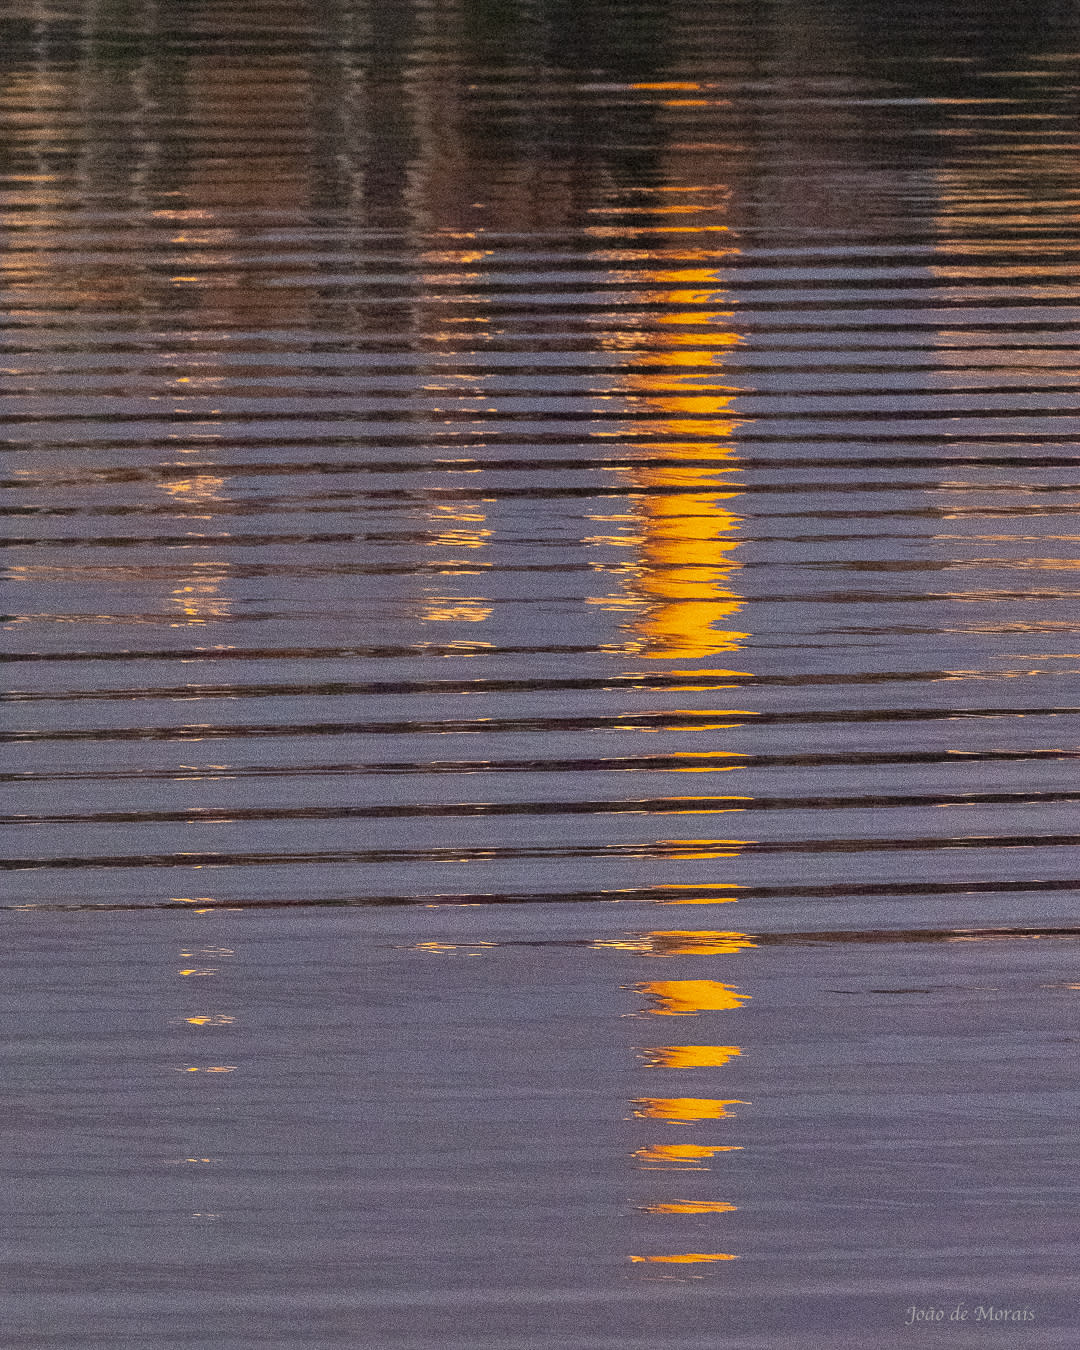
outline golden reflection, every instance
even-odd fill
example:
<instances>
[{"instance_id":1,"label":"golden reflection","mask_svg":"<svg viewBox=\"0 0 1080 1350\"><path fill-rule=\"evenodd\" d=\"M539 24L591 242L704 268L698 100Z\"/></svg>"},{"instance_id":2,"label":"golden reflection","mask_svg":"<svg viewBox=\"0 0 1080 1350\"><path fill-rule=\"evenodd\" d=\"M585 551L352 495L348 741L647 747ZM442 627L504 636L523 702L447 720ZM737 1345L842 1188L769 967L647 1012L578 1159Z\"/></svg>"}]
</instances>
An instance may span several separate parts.
<instances>
[{"instance_id":1,"label":"golden reflection","mask_svg":"<svg viewBox=\"0 0 1080 1350\"><path fill-rule=\"evenodd\" d=\"M218 946L207 946L196 950L185 950L180 953L181 960L198 963L179 968L178 974L183 977L208 977L217 975L219 970L218 966L206 964L205 959L215 960L234 956L232 949Z\"/></svg>"},{"instance_id":2,"label":"golden reflection","mask_svg":"<svg viewBox=\"0 0 1080 1350\"><path fill-rule=\"evenodd\" d=\"M585 597L585 604L596 606L611 612L625 611L640 612L642 605L640 600L637 596L623 592L610 592L602 595Z\"/></svg>"},{"instance_id":3,"label":"golden reflection","mask_svg":"<svg viewBox=\"0 0 1080 1350\"><path fill-rule=\"evenodd\" d=\"M640 289L643 301L665 307L645 325L604 338L605 347L628 350L632 362L621 374L620 386L635 413L629 429L640 441L642 459L629 470L631 490L638 490L638 568L634 569L630 591L646 608L633 627L640 639L640 652L646 659L696 663L739 648L747 633L720 625L741 609L743 601L730 584L739 564L733 557L741 519L728 505L739 495L722 481L738 467L732 440L739 424L730 407L740 388L720 378L716 348L737 345L741 336L716 323L732 316L709 308L724 289L717 269L739 250L696 251L696 261L714 266L676 267L670 250L633 250L632 260L652 265L614 275L630 277ZM697 202L664 202L653 197L647 208L651 217L702 209ZM677 83L675 89L694 90L696 86Z\"/></svg>"},{"instance_id":4,"label":"golden reflection","mask_svg":"<svg viewBox=\"0 0 1080 1350\"><path fill-rule=\"evenodd\" d=\"M173 588L169 598L173 614L172 627L199 626L229 618L233 611L233 599L221 591L221 577L207 574L206 568L223 569L222 561L206 559L198 535L192 534L190 547L197 550L197 561L178 585ZM227 500L224 476L199 469L189 474L166 477L160 486L176 505L179 521L212 520L220 524L220 510ZM175 383L186 386L194 382L216 384L221 381L208 376L177 376ZM178 556L183 560L189 555L186 547Z\"/></svg>"},{"instance_id":5,"label":"golden reflection","mask_svg":"<svg viewBox=\"0 0 1080 1350\"><path fill-rule=\"evenodd\" d=\"M192 1008L189 1002L189 1010L183 1015L170 1019L181 1035L200 1038L198 1049L189 1039L186 1050L194 1056L207 1050L210 1041L223 1050L222 1037L227 1037L236 1020L235 1015L198 1006ZM189 1077L198 1076L200 1081L211 1078L220 1083L219 1088L192 1086L191 1091L229 1092L226 1080L240 1068L236 1063L220 1062L188 1062L175 1067L177 1072ZM182 962L193 962L209 958L213 960L229 960L235 956L234 949L220 944L208 944L204 946L181 949L180 956ZM200 1140L193 1138L188 1144L192 1154L170 1161L186 1164L208 1164L224 1161L220 1156L201 1154L198 1150ZM200 966L182 965L178 972L179 977L217 974L218 966ZM212 1220L220 1218L220 1212L195 1211L191 1217ZM192 1177L192 1184L197 1188L210 1184L211 1177L200 1178ZM203 1190L201 1198L212 1201L216 1198ZM218 1028L216 1033L205 1034L204 1028ZM192 1195L193 1200L199 1192L198 1188ZM200 991L192 989L196 997ZM212 897L199 897L208 901Z\"/></svg>"},{"instance_id":6,"label":"golden reflection","mask_svg":"<svg viewBox=\"0 0 1080 1350\"><path fill-rule=\"evenodd\" d=\"M467 956L480 956L485 949L495 948L499 945L493 941L479 940L469 944L448 944L436 941L425 941L410 945L407 950L424 952L437 955L449 955L462 952Z\"/></svg>"},{"instance_id":7,"label":"golden reflection","mask_svg":"<svg viewBox=\"0 0 1080 1350\"><path fill-rule=\"evenodd\" d=\"M733 883L664 883L658 890L657 903L664 905L698 905L734 903L739 898L737 892L743 888Z\"/></svg>"},{"instance_id":8,"label":"golden reflection","mask_svg":"<svg viewBox=\"0 0 1080 1350\"><path fill-rule=\"evenodd\" d=\"M210 518L213 506L225 500L222 490L226 481L224 477L214 474L199 472L189 476L169 479L162 483L162 489L171 496L188 506L207 507L206 516L201 518Z\"/></svg>"},{"instance_id":9,"label":"golden reflection","mask_svg":"<svg viewBox=\"0 0 1080 1350\"><path fill-rule=\"evenodd\" d=\"M711 1170L704 1162L720 1153L742 1151L743 1145L711 1145L682 1143L684 1144L653 1144L636 1149L633 1155L647 1170L689 1170L706 1171Z\"/></svg>"},{"instance_id":10,"label":"golden reflection","mask_svg":"<svg viewBox=\"0 0 1080 1350\"><path fill-rule=\"evenodd\" d=\"M653 814L676 815L698 815L702 814L715 815L745 810L748 803L752 803L753 798L746 796L736 796L732 795L719 799L731 805L715 805L718 799L714 797L705 798L688 796L667 798L663 807L657 807Z\"/></svg>"},{"instance_id":11,"label":"golden reflection","mask_svg":"<svg viewBox=\"0 0 1080 1350\"><path fill-rule=\"evenodd\" d=\"M685 955L714 955L729 954L757 945L747 935L735 932L679 930L671 930L628 936L622 939L597 939L590 944L595 950L610 949L636 952L653 957L669 957Z\"/></svg>"},{"instance_id":12,"label":"golden reflection","mask_svg":"<svg viewBox=\"0 0 1080 1350\"><path fill-rule=\"evenodd\" d=\"M475 531L460 529L445 529L428 540L429 546L436 547L476 549L483 547L491 534L491 530Z\"/></svg>"},{"instance_id":13,"label":"golden reflection","mask_svg":"<svg viewBox=\"0 0 1080 1350\"><path fill-rule=\"evenodd\" d=\"M482 527L486 524L486 514L476 505L470 507L463 503L451 502L447 503L434 503L429 510L430 534L426 542L428 547L439 548L443 547L475 549L485 547L492 535L492 529ZM451 558L439 562L453 562ZM479 470L467 470L474 473Z\"/></svg>"},{"instance_id":14,"label":"golden reflection","mask_svg":"<svg viewBox=\"0 0 1080 1350\"><path fill-rule=\"evenodd\" d=\"M704 1201L687 1201L680 1200L670 1202L653 1204L642 1207L646 1213L665 1214L698 1214L732 1212L738 1208L734 1205L726 1202Z\"/></svg>"},{"instance_id":15,"label":"golden reflection","mask_svg":"<svg viewBox=\"0 0 1080 1350\"><path fill-rule=\"evenodd\" d=\"M710 1119L724 1119L733 1115L726 1108L736 1105L750 1103L739 1099L676 1098L645 1097L636 1099L631 1103L636 1117L679 1123Z\"/></svg>"},{"instance_id":16,"label":"golden reflection","mask_svg":"<svg viewBox=\"0 0 1080 1350\"><path fill-rule=\"evenodd\" d=\"M745 756L737 752L718 750L680 750L672 753L670 758L686 762L674 765L669 771L684 773L706 773L729 772L744 766ZM727 757L733 761L728 764L717 764L716 760ZM703 760L707 763L695 763L694 760Z\"/></svg>"},{"instance_id":17,"label":"golden reflection","mask_svg":"<svg viewBox=\"0 0 1080 1350\"><path fill-rule=\"evenodd\" d=\"M648 935L652 945L648 954L656 956L703 955L731 954L749 948L756 947L756 943L746 934L728 931L690 930L657 930Z\"/></svg>"},{"instance_id":18,"label":"golden reflection","mask_svg":"<svg viewBox=\"0 0 1080 1350\"><path fill-rule=\"evenodd\" d=\"M677 1069L720 1067L742 1053L739 1046L701 1045L650 1047L639 1052L650 1067Z\"/></svg>"},{"instance_id":19,"label":"golden reflection","mask_svg":"<svg viewBox=\"0 0 1080 1350\"><path fill-rule=\"evenodd\" d=\"M443 575L458 575L475 576L477 564L472 558L456 556L462 551L474 552L487 546L492 536L492 530L484 527L487 515L476 505L467 506L457 503L435 503L429 511L430 534L426 542L429 548L448 551L438 555L438 565ZM420 616L422 622L480 623L491 615L493 607L484 596L446 593L433 588L424 595Z\"/></svg>"},{"instance_id":20,"label":"golden reflection","mask_svg":"<svg viewBox=\"0 0 1080 1350\"><path fill-rule=\"evenodd\" d=\"M735 614L743 602L723 581L735 567L725 554L737 546L738 540L719 538L718 531L736 529L737 519L732 515L722 518L713 501L675 493L647 498L650 525L644 546L645 569L639 584L652 606L636 626L646 639L642 654L647 658L692 663L712 659L719 653L735 651L748 634L716 627L717 621ZM671 469L652 469L646 474L672 486L678 476ZM704 479L706 472L698 470L698 479Z\"/></svg>"},{"instance_id":21,"label":"golden reflection","mask_svg":"<svg viewBox=\"0 0 1080 1350\"><path fill-rule=\"evenodd\" d=\"M653 981L640 984L636 987L654 1003L648 1010L651 1014L666 1016L679 1015L694 1015L712 1011L725 1011L739 1008L749 1000L749 996L738 993L735 986L708 979L697 980Z\"/></svg>"},{"instance_id":22,"label":"golden reflection","mask_svg":"<svg viewBox=\"0 0 1080 1350\"><path fill-rule=\"evenodd\" d=\"M665 850L665 857L674 860L709 860L734 858L740 856L741 849L749 842L745 840L681 839L661 839L656 842Z\"/></svg>"},{"instance_id":23,"label":"golden reflection","mask_svg":"<svg viewBox=\"0 0 1080 1350\"><path fill-rule=\"evenodd\" d=\"M420 616L423 622L465 622L476 623L485 621L492 613L492 606L484 603L483 597L471 597L440 595L430 595L427 599Z\"/></svg>"},{"instance_id":24,"label":"golden reflection","mask_svg":"<svg viewBox=\"0 0 1080 1350\"><path fill-rule=\"evenodd\" d=\"M635 549L635 565L624 569L622 591L592 601L623 615L629 648L644 661L666 663L662 673L673 676L709 675L709 682L690 681L663 710L686 715L689 734L722 731L753 713L700 709L692 696L716 688L716 678L748 676L731 659L749 636L736 619L745 602L737 589L739 532L736 437L741 422L732 404L741 390L723 371L724 351L742 340L730 327L733 314L720 309L725 284L719 269L738 255L738 248L695 248L692 254L667 238L650 248L635 248L625 237L611 263L638 263L620 275L635 281L642 299L662 310L602 339L606 347L626 361L619 378L620 391L630 406L629 424L616 434L632 436L636 458L625 471L633 518L610 517L610 527L591 537L598 547ZM712 979L640 983L654 1016L688 1016L738 1009L748 1000L732 986ZM745 934L720 931L657 931L623 938L622 947L650 957L727 956L754 944ZM669 866L700 862L715 867L742 856L746 839L656 839L656 854ZM699 192L687 181L667 185L680 199L649 197L647 230L653 237L701 227L664 224L676 213L698 210ZM710 882L659 884L655 899L664 904L722 904L738 899L738 885ZM660 1048L650 1062L655 1067L715 1069L739 1052L737 1047ZM670 796L654 815L715 815L751 807L753 798L736 794L722 800ZM667 751L682 760L671 772L728 772L740 763L716 763L723 751L685 751L680 744ZM696 85L677 82L668 92L697 93ZM606 238L601 226L592 228L595 239Z\"/></svg>"},{"instance_id":25,"label":"golden reflection","mask_svg":"<svg viewBox=\"0 0 1080 1350\"><path fill-rule=\"evenodd\" d=\"M450 266L456 270L447 275L450 280L455 280L458 274L456 268L482 262L493 256L493 249L485 250L429 250L419 254L419 260L426 265ZM425 282L430 279L425 277Z\"/></svg>"},{"instance_id":26,"label":"golden reflection","mask_svg":"<svg viewBox=\"0 0 1080 1350\"><path fill-rule=\"evenodd\" d=\"M181 585L173 589L169 600L182 614L182 619L169 625L175 627L206 624L217 619L227 618L232 611L232 600L221 593L219 582L211 580L206 580Z\"/></svg>"},{"instance_id":27,"label":"golden reflection","mask_svg":"<svg viewBox=\"0 0 1080 1350\"><path fill-rule=\"evenodd\" d=\"M633 1262L666 1263L689 1264L733 1260L738 1259L736 1255L720 1253L685 1253L683 1254L657 1255L642 1256L638 1255L631 1255L629 1259Z\"/></svg>"}]
</instances>

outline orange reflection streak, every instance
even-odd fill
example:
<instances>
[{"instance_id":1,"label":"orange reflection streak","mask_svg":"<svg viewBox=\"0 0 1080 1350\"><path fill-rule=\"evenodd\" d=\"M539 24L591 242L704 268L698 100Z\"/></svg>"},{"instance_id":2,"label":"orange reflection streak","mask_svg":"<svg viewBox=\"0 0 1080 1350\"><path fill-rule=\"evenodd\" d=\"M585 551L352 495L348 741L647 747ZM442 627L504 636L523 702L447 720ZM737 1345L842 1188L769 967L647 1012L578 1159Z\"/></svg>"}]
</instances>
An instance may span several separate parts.
<instances>
[{"instance_id":1,"label":"orange reflection streak","mask_svg":"<svg viewBox=\"0 0 1080 1350\"><path fill-rule=\"evenodd\" d=\"M171 627L200 626L231 617L235 601L221 591L222 577L218 574L228 569L221 559L207 557L198 535L192 533L190 546L179 555L182 561L190 558L189 573L172 591L169 599L174 612ZM228 538L229 532L222 527L221 508L228 503L227 478L206 463L191 462L191 472L187 471L188 461L180 460L163 466L169 471L159 486L175 503L180 521L212 521L215 536ZM178 412L189 410L189 400L218 393L224 381L215 372L192 369L192 374L173 376L172 388L168 393ZM199 444L180 448L184 456L195 456L201 462L209 451L206 440L211 438L199 437ZM207 426L212 425L216 410L207 411ZM183 353L173 353L173 358L178 364L184 361Z\"/></svg>"},{"instance_id":2,"label":"orange reflection streak","mask_svg":"<svg viewBox=\"0 0 1080 1350\"><path fill-rule=\"evenodd\" d=\"M598 939L589 944L594 949L612 949L638 952L647 956L664 958L683 955L709 955L730 954L756 945L747 935L733 932L674 930L627 936L622 939Z\"/></svg>"},{"instance_id":3,"label":"orange reflection streak","mask_svg":"<svg viewBox=\"0 0 1080 1350\"><path fill-rule=\"evenodd\" d=\"M743 888L733 883L666 883L658 888L662 893L657 898L657 903L664 905L696 905L734 903L738 898L737 892Z\"/></svg>"},{"instance_id":4,"label":"orange reflection streak","mask_svg":"<svg viewBox=\"0 0 1080 1350\"><path fill-rule=\"evenodd\" d=\"M722 799L726 804L721 806L715 804L717 799L713 797L709 798L684 796L668 798L663 807L657 807L653 814L676 815L698 815L702 814L715 815L745 810L748 804L752 804L753 798L746 796L729 796Z\"/></svg>"},{"instance_id":5,"label":"orange reflection streak","mask_svg":"<svg viewBox=\"0 0 1080 1350\"><path fill-rule=\"evenodd\" d=\"M649 1047L640 1052L650 1067L677 1069L719 1067L727 1063L732 1058L741 1054L740 1046L687 1045L681 1046Z\"/></svg>"},{"instance_id":6,"label":"orange reflection streak","mask_svg":"<svg viewBox=\"0 0 1080 1350\"><path fill-rule=\"evenodd\" d=\"M176 627L205 624L216 619L227 618L232 611L232 599L220 593L220 584L216 581L198 581L175 587L170 596L171 603L177 607L181 616L169 626Z\"/></svg>"},{"instance_id":7,"label":"orange reflection streak","mask_svg":"<svg viewBox=\"0 0 1080 1350\"><path fill-rule=\"evenodd\" d=\"M742 1145L655 1144L638 1148L632 1156L641 1164L647 1165L647 1170L712 1170L704 1165L704 1160L710 1159L719 1153L731 1151L742 1151Z\"/></svg>"},{"instance_id":8,"label":"orange reflection streak","mask_svg":"<svg viewBox=\"0 0 1080 1350\"><path fill-rule=\"evenodd\" d=\"M698 258L715 266L677 267L669 251L635 251L634 258L652 262L652 267L632 273L646 300L666 307L647 327L608 336L605 346L632 351L635 361L620 379L627 398L642 415L629 429L638 435L663 438L641 444L644 459L630 470L631 485L639 491L640 532L639 561L631 587L647 610L633 626L641 637L641 653L649 659L700 662L737 649L747 634L716 626L741 608L743 600L728 584L738 564L729 556L739 543L732 535L742 521L726 504L736 496L718 477L736 468L732 437L738 424L731 416L730 405L740 389L718 379L715 348L736 345L740 335L716 329L716 321L731 316L704 307L715 303L724 286L714 269L740 251L727 248ZM651 202L650 215L701 209L696 203ZM676 82L641 87L692 90L696 85Z\"/></svg>"},{"instance_id":9,"label":"orange reflection streak","mask_svg":"<svg viewBox=\"0 0 1080 1350\"><path fill-rule=\"evenodd\" d=\"M738 1259L736 1255L719 1253L685 1253L681 1254L643 1256L637 1255L631 1255L629 1259L633 1262L666 1263L673 1263L684 1264L733 1260Z\"/></svg>"},{"instance_id":10,"label":"orange reflection streak","mask_svg":"<svg viewBox=\"0 0 1080 1350\"><path fill-rule=\"evenodd\" d=\"M648 1011L656 1015L693 1015L709 1011L721 1011L739 1008L748 1000L750 996L739 994L734 986L711 980L654 981L638 984L638 989L655 1003Z\"/></svg>"},{"instance_id":11,"label":"orange reflection streak","mask_svg":"<svg viewBox=\"0 0 1080 1350\"><path fill-rule=\"evenodd\" d=\"M733 1115L726 1108L733 1105L750 1103L740 1099L675 1098L645 1097L636 1099L631 1103L636 1117L662 1120L679 1123L708 1119L725 1119Z\"/></svg>"},{"instance_id":12,"label":"orange reflection streak","mask_svg":"<svg viewBox=\"0 0 1080 1350\"><path fill-rule=\"evenodd\" d=\"M738 857L747 840L715 840L711 839L685 840L664 839L656 842L665 848L665 856L674 860L712 860Z\"/></svg>"},{"instance_id":13,"label":"orange reflection streak","mask_svg":"<svg viewBox=\"0 0 1080 1350\"><path fill-rule=\"evenodd\" d=\"M723 895L697 894L692 895L665 897L660 897L656 903L667 905L707 905L725 903L733 903L738 899L738 895Z\"/></svg>"},{"instance_id":14,"label":"orange reflection streak","mask_svg":"<svg viewBox=\"0 0 1080 1350\"><path fill-rule=\"evenodd\" d=\"M732 507L739 494L730 477L738 466L733 443L739 423L731 407L739 389L723 378L720 351L741 341L727 326L732 316L720 310L723 283L715 269L739 250L696 257L688 268L662 247L635 255L649 270L635 272L643 301L664 307L660 315L608 338L604 344L629 358L620 378L621 392L632 409L629 429L639 458L626 469L633 522L607 517L604 524L624 527L596 537L596 544L636 553L636 565L622 567L623 592L597 601L621 617L633 651L649 662L667 662L665 673L682 677L707 674L712 680L679 682L684 704L716 686L716 677L746 676L731 659L748 637L734 620L745 602L734 586L741 519ZM738 1009L749 1000L733 985L710 979L647 981L636 986L648 1001L647 1016L692 1016ZM747 934L722 930L654 930L607 943L652 958L727 957L756 945ZM732 1118L743 1099L649 1095L630 1102L635 1118L677 1126ZM738 1045L672 1045L646 1048L639 1052L648 1068L715 1070L741 1054ZM646 1170L708 1171L711 1158L738 1145L643 1145L632 1156ZM681 838L656 840L656 852L668 865L739 858L746 840ZM661 903L729 903L737 899L738 886L701 882L661 886ZM722 799L672 795L654 815L718 814L750 806L752 798L736 795ZM734 1211L727 1201L662 1199L639 1207L647 1214L704 1215ZM649 228L655 235L689 228L662 224L660 219L711 209L692 199L651 204ZM735 1260L734 1254L685 1251L629 1257L634 1263L680 1265ZM693 706L683 709L695 730L725 730L725 719L744 716L727 710L708 712ZM677 768L684 772L726 772L737 764L716 764L718 752L705 765L688 752ZM689 93L696 86L681 82L640 88Z\"/></svg>"},{"instance_id":15,"label":"orange reflection streak","mask_svg":"<svg viewBox=\"0 0 1080 1350\"><path fill-rule=\"evenodd\" d=\"M418 616L422 623L483 623L492 615L493 607L486 595L474 593L478 580L488 566L482 553L490 544L494 532L488 526L482 500L456 502L431 501L427 505L427 549L436 550L435 559L440 570L435 580L424 589ZM469 475L479 472L477 468L463 466L458 472ZM482 381L476 380L478 396L482 395Z\"/></svg>"},{"instance_id":16,"label":"orange reflection streak","mask_svg":"<svg viewBox=\"0 0 1080 1350\"><path fill-rule=\"evenodd\" d=\"M666 464L641 470L637 476L643 486L677 491L648 493L642 501L647 520L642 549L644 567L638 585L652 606L636 626L645 639L643 655L650 659L696 662L737 650L746 633L715 627L717 621L731 616L742 608L742 600L726 583L736 564L727 556L739 542L724 535L738 526L739 518L717 504L722 499L716 494L686 492L688 488L709 483L714 471L703 467L678 469ZM690 459L720 457L714 444L681 444L668 450L672 457ZM683 422L670 424L675 430L697 429L697 425Z\"/></svg>"},{"instance_id":17,"label":"orange reflection streak","mask_svg":"<svg viewBox=\"0 0 1080 1350\"><path fill-rule=\"evenodd\" d=\"M738 1208L734 1205L726 1202L702 1201L685 1201L680 1200L670 1202L647 1205L641 1207L646 1213L667 1214L698 1214L732 1212Z\"/></svg>"},{"instance_id":18,"label":"orange reflection streak","mask_svg":"<svg viewBox=\"0 0 1080 1350\"><path fill-rule=\"evenodd\" d=\"M700 930L658 930L647 935L652 945L648 954L666 957L682 955L712 955L729 954L755 947L756 943L747 935L740 932Z\"/></svg>"}]
</instances>

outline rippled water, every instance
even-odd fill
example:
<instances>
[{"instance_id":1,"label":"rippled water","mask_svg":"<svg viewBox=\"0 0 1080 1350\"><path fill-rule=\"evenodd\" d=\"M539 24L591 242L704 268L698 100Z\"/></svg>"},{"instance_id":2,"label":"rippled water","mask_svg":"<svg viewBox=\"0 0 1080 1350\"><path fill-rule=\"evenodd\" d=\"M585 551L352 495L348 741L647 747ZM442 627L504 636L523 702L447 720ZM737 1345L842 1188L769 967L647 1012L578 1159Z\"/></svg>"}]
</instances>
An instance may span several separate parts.
<instances>
[{"instance_id":1,"label":"rippled water","mask_svg":"<svg viewBox=\"0 0 1080 1350\"><path fill-rule=\"evenodd\" d=\"M1080 19L1071 3L628 0L329 0L325 1L12 0L0 21L0 440L3 457L3 868L7 1341L13 1347L592 1347L603 1350L974 1345L1072 1346L1073 1150L1080 723L1077 192ZM906 1325L912 1309L943 1308L944 1326Z\"/></svg>"}]
</instances>

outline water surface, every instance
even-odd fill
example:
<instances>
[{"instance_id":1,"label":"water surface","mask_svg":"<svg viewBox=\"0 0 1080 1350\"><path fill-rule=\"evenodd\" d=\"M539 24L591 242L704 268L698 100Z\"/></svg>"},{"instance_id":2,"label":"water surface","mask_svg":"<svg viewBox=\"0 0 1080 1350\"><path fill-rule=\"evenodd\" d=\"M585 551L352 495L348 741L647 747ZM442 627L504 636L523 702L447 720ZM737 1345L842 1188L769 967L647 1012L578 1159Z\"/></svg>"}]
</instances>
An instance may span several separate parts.
<instances>
[{"instance_id":1,"label":"water surface","mask_svg":"<svg viewBox=\"0 0 1080 1350\"><path fill-rule=\"evenodd\" d=\"M1072 1344L1074 1031L1080 699L1077 609L1076 110L1080 25L1069 4L773 3L343 0L317 5L15 0L0 23L0 446L3 456L3 780L8 1318L10 1346L701 1348ZM909 1311L965 1302L969 1319L906 1326ZM1018 1312L992 1327L978 1307Z\"/></svg>"}]
</instances>

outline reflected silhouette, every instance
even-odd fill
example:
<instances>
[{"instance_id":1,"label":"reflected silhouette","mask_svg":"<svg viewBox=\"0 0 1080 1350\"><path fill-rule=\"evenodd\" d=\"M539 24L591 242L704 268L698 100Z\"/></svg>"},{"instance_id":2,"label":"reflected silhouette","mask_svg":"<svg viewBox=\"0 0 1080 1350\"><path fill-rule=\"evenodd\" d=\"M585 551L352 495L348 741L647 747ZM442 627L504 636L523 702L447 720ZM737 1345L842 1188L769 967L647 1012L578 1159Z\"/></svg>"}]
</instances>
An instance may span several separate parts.
<instances>
[{"instance_id":1,"label":"reflected silhouette","mask_svg":"<svg viewBox=\"0 0 1080 1350\"><path fill-rule=\"evenodd\" d=\"M640 417L633 427L642 440L643 465L634 467L630 479L639 492L639 564L631 584L644 609L632 622L643 658L667 662L672 674L730 674L716 658L737 651L748 634L727 626L744 603L733 587L739 518L728 506L737 493L718 490L718 476L730 474L735 464L730 406L737 389L717 378L716 349L736 345L737 334L717 330L716 321L729 317L706 307L715 304L717 281L712 267L655 269L647 277L659 287L698 285L704 289L659 289L649 297L665 306L655 327L649 330L624 381ZM637 988L649 999L651 1016L693 1016L739 1009L748 999L732 985L709 979L643 981ZM703 930L657 930L638 940L643 956L670 958L729 956L755 944L743 933ZM742 1099L648 1096L632 1102L636 1118L682 1125L729 1118ZM641 1051L649 1069L717 1069L741 1053L738 1046L667 1046ZM708 1171L706 1160L738 1145L650 1145L635 1151L637 1165L648 1170ZM709 839L698 841L664 841L671 857L684 861L738 857L742 841ZM734 1209L729 1203L702 1201L655 1201L641 1207L646 1214L703 1215ZM726 903L738 898L714 882L665 897L665 903ZM727 1254L684 1253L630 1258L640 1264L690 1264L735 1259ZM674 771L700 771L692 761ZM724 255L718 253L708 260L719 266ZM692 798L682 810L696 812Z\"/></svg>"},{"instance_id":2,"label":"reflected silhouette","mask_svg":"<svg viewBox=\"0 0 1080 1350\"><path fill-rule=\"evenodd\" d=\"M641 300L664 308L650 327L603 339L616 352L633 342L621 381L631 418L626 434L636 440L636 463L627 476L635 501L637 565L628 582L625 606L636 604L644 611L630 626L640 636L638 651L649 660L698 663L738 649L747 633L716 626L742 609L743 600L729 584L738 565L730 555L740 542L731 536L742 520L726 506L739 493L722 490L717 477L737 469L732 439L738 424L726 414L738 388L717 381L716 348L738 344L738 334L714 330L713 320L730 317L701 307L713 300L718 286L713 268L671 269L661 266L670 254L639 254L661 265L637 270L634 277L645 290ZM670 288L672 281L716 282L716 289L697 291ZM737 251L728 250L711 255L718 266ZM730 672L711 666L699 673L722 674ZM653 202L652 213L665 209Z\"/></svg>"}]
</instances>

